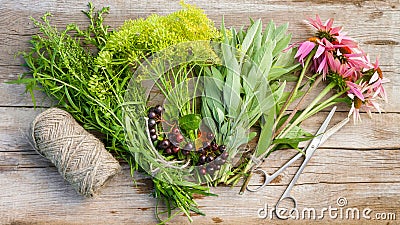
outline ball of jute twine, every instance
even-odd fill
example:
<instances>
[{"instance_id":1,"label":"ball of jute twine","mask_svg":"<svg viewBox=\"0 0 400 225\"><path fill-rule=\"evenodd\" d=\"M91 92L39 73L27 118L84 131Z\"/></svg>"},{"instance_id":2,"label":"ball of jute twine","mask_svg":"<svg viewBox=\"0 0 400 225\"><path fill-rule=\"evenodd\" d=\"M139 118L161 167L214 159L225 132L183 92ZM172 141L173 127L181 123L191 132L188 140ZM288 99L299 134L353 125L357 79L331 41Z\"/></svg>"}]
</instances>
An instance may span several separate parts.
<instances>
[{"instance_id":1,"label":"ball of jute twine","mask_svg":"<svg viewBox=\"0 0 400 225\"><path fill-rule=\"evenodd\" d=\"M36 150L43 156L50 160L56 167L65 180L69 182L78 192L87 197L91 197L111 178L121 170L119 163L113 157L105 148L102 142L94 136L88 132L76 122L70 114L63 110L56 108L52 108L43 112L36 117L32 124L32 137Z\"/></svg>"}]
</instances>

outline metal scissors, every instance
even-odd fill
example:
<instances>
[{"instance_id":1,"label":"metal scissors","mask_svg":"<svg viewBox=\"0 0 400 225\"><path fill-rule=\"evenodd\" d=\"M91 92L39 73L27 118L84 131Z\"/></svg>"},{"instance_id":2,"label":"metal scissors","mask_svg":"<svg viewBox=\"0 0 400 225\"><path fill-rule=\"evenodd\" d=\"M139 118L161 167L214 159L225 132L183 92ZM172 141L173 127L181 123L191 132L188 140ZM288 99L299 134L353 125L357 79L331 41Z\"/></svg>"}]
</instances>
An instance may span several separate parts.
<instances>
[{"instance_id":1,"label":"metal scissors","mask_svg":"<svg viewBox=\"0 0 400 225\"><path fill-rule=\"evenodd\" d=\"M348 117L343 120L331 128L327 132L326 130L336 110L336 105L330 112L323 123L318 130L315 135L315 136L303 151L297 154L290 160L279 169L270 176L265 170L258 168L252 172L258 173L262 173L265 179L262 185L254 189L251 189L248 184L246 188L249 192L254 192L258 191L267 185L293 163L303 156L305 156L305 158L295 175L289 184L276 205L276 207L285 199L291 199L294 203L294 207L297 208L297 204L294 198L290 194L293 187L309 161L318 147L324 143L327 139L339 130L346 124L350 121Z\"/></svg>"}]
</instances>

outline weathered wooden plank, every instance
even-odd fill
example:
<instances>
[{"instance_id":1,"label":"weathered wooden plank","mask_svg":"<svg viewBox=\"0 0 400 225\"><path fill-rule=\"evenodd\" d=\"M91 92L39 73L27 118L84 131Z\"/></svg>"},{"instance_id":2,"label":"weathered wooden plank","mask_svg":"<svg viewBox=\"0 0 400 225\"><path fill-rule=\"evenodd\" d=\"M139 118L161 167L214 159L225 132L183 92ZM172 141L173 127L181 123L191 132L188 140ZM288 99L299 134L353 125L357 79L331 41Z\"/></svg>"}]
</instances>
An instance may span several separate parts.
<instances>
[{"instance_id":1,"label":"weathered wooden plank","mask_svg":"<svg viewBox=\"0 0 400 225\"><path fill-rule=\"evenodd\" d=\"M29 150L29 146L23 138L17 134L24 130L37 113L32 109L25 109L15 108L7 112L4 108L2 113L1 146L6 146L0 154L0 180L2 184L0 194L3 208L0 221L26 221L26 219L40 223L79 223L83 221L90 223L98 222L107 223L115 219L116 214L122 219L121 223L136 222L141 223L153 221L154 200L142 191L151 187L148 182L142 179L142 187L133 189L126 167L123 175L114 180L103 190L101 195L95 200L85 200L80 197L76 197L74 190L66 183L48 161L40 157L32 151L18 152L20 150ZM320 149L302 175L294 191L297 200L308 207L325 207L322 203L329 204L335 203L334 199L342 196L356 198L351 200L356 206L373 207L377 210L395 210L399 203L395 200L399 181L396 175L399 168L397 164L399 150L367 150L363 151L336 149ZM195 217L195 222L202 223L222 220L228 223L232 223L249 220L255 223L259 220L254 213L265 203L273 204L293 175L299 163L296 163L268 188L257 194L248 193L243 197L236 195L238 188L230 189L219 187L213 190L221 197L199 199L199 203L209 216L205 217ZM281 151L272 154L264 166L271 172L275 170L295 152ZM312 193L315 198L329 194L330 198L312 203L301 191ZM371 204L371 198L381 201L380 205ZM173 221L182 222L187 221L183 216ZM24 185L15 187L17 181ZM389 184L392 192L386 192ZM394 205L388 205L386 201L391 201ZM98 216L98 212L102 215L100 220ZM349 132L355 133L352 127ZM348 139L341 141L349 143ZM351 135L343 134L347 138ZM132 217L127 215L141 215ZM381 116L393 116L385 114ZM333 139L339 138L334 135Z\"/></svg>"},{"instance_id":2,"label":"weathered wooden plank","mask_svg":"<svg viewBox=\"0 0 400 225\"><path fill-rule=\"evenodd\" d=\"M5 171L0 174L0 180L4 181L1 186L0 221L7 223L17 222L32 224L66 223L71 224L92 224L96 223L107 224L124 224L128 223L143 224L152 224L156 222L154 215L155 200L149 196L148 180L144 179L137 180L138 187L134 188L130 181L128 170L114 178L101 191L101 195L91 199L86 199L76 194L74 190L63 181L54 168L38 168L36 169L20 169L16 171ZM292 192L297 201L299 210L306 208L314 208L320 213L322 209L330 206L336 208L357 208L361 211L366 208L373 210L372 216L378 212L395 213L399 217L399 206L398 193L400 189L400 183L336 183L300 184L295 186ZM232 224L247 222L256 223L269 223L271 219L258 219L257 211L267 205L272 208L286 187L276 185L268 187L257 193L251 193L247 192L243 195L238 195L239 187L232 188L224 187L212 188L212 192L218 194L218 197L196 198L202 210L207 216L193 216L194 224L215 223L221 222ZM330 219L326 213L324 221L339 222L371 222L366 219L357 220L347 219ZM347 198L348 204L343 207L338 207L336 200L341 197ZM181 215L171 220L173 224L187 222L185 216ZM274 217L271 221L276 224L286 223ZM302 224L308 224L311 220L290 221Z\"/></svg>"},{"instance_id":3,"label":"weathered wooden plank","mask_svg":"<svg viewBox=\"0 0 400 225\"><path fill-rule=\"evenodd\" d=\"M314 206L318 211L327 206L337 207L336 200L340 197L347 197L348 207L369 208L373 210L372 216L380 212L395 213L398 220L400 204L398 195L400 191L398 157L400 149L399 133L400 99L396 97L400 88L399 66L400 50L400 2L395 0L387 1L345 1L341 0L305 1L269 1L265 0L235 1L187 1L198 4L219 25L223 14L227 25L245 25L248 17L261 18L266 22L272 18L279 24L290 21L289 30L294 33L294 41L299 41L311 34L312 30L307 28L300 20L318 13L322 18L335 17L337 25L343 25L352 37L356 38L371 57L380 56L382 68L392 82L386 86L390 102L385 107L387 114L375 115L371 120L364 117L363 123L357 125L349 124L317 151L294 188L293 195L301 208ZM23 71L21 57L14 58L15 53L29 48L28 41L30 36L36 32L28 16L39 17L48 10L56 16L52 20L60 27L71 21L83 25L86 21L80 10L86 10L87 1L31 1L23 0L16 2L0 0L1 26L4 30L0 35L0 107L0 120L0 224L152 224L156 222L154 215L155 200L149 196L150 180L137 174L138 186L134 187L127 167L101 191L101 195L93 199L83 199L66 183L48 161L34 152L25 137L30 123L39 112L29 108L17 108L33 106L28 95L20 95L23 91L23 86L7 85L1 82L13 79ZM339 219L330 219L327 214L324 220L310 220L282 221L257 218L257 211L266 204L273 207L301 162L297 162L269 186L257 193L246 193L242 196L237 195L239 187L219 187L212 190L220 196L197 199L207 217L194 216L194 224L216 223L231 224L288 224L330 223L337 224L375 224L379 222L395 224L393 220ZM98 6L111 5L111 13L105 20L114 27L121 25L125 19L141 17L154 13L166 14L180 9L178 1L161 0L148 2L132 1L97 1L93 3ZM296 152L289 150L274 152L262 166L271 173ZM314 132L327 114L322 113L303 124L306 130ZM187 224L186 218L181 214L170 223L176 224ZM338 113L335 118L336 123L347 114ZM44 100L37 105L50 106L49 100ZM262 179L254 179L257 184Z\"/></svg>"},{"instance_id":4,"label":"weathered wooden plank","mask_svg":"<svg viewBox=\"0 0 400 225\"><path fill-rule=\"evenodd\" d=\"M300 40L310 35L311 29L306 28L301 19L319 13L324 18L335 17L338 24L344 25L351 35L366 45L374 47L385 45L395 47L399 45L397 40L399 36L399 4L394 1L392 3L384 1L383 2L365 1L360 7L350 4L319 4L315 5L304 3L297 3L270 1L259 2L255 1L243 2L239 1L235 5L230 2L204 2L192 1L199 6L219 25L223 14L227 25L242 25L246 23L248 17L261 18L265 21L272 19L281 23L290 22L289 30L294 33L294 40ZM48 4L35 1L38 7L30 1L21 1L16 4L7 2L0 7L5 14L5 18L0 25L7 31L1 34L0 39L8 48L2 49L0 53L6 55L13 55L18 51L26 48L14 40L20 36L26 37L37 32L29 20L30 16L39 17L47 11L55 13L54 23L61 27L70 22L81 24L86 23L84 17L80 11L86 9L86 3L82 1L72 4L66 1ZM178 1L159 1L150 3L131 2L121 2L108 3L112 10L106 21L115 27L121 25L126 19L146 16L151 13L165 14L180 9ZM12 65L6 61L0 61L0 65ZM93 2L99 6L108 5L101 2ZM299 8L303 9L300 17ZM352 15L361 15L356 18ZM354 13L346 13L350 10ZM1 57L2 60L9 59ZM52 8L55 4L58 7Z\"/></svg>"},{"instance_id":5,"label":"weathered wooden plank","mask_svg":"<svg viewBox=\"0 0 400 225\"><path fill-rule=\"evenodd\" d=\"M350 23L355 22L352 28L357 28L358 24L362 26L368 24L368 26L381 25L378 23L399 23L395 20L388 20L385 17L392 15L399 11L399 4L397 0L385 1L315 1L311 2L308 1L239 1L206 1L187 1L188 3L195 4L204 9L207 14L213 19L220 22L222 14L226 16L228 22L234 25L238 23L237 17L246 19L250 17L256 18L261 17L274 19L277 21L298 21L293 23L299 23L300 14L306 16L312 15L316 13L323 15L336 15L338 22L342 22ZM83 1L53 1L23 0L15 2L2 1L1 9L4 17L10 19L1 21L2 27L6 27L8 32L14 34L32 31L32 24L26 21L26 17L33 16L37 17L46 12L51 12L57 16L65 17L65 19L56 19L63 22L72 21L81 21L85 18L79 11L85 10L87 2ZM105 1L92 1L96 7L110 6L111 13L108 19L113 23L117 21L121 22L129 18L142 17L153 13L166 14L180 9L179 1L169 1L165 0L148 2L138 1ZM19 17L20 14L25 14L25 17ZM354 32L361 32L359 29ZM361 16L354 17L356 14Z\"/></svg>"},{"instance_id":6,"label":"weathered wooden plank","mask_svg":"<svg viewBox=\"0 0 400 225\"><path fill-rule=\"evenodd\" d=\"M25 92L25 87L24 85L0 83L0 106L5 107L5 106L10 107L33 107L34 105L31 94ZM55 104L55 101L46 95L44 92L36 90L37 91L33 91L37 107L49 107Z\"/></svg>"}]
</instances>

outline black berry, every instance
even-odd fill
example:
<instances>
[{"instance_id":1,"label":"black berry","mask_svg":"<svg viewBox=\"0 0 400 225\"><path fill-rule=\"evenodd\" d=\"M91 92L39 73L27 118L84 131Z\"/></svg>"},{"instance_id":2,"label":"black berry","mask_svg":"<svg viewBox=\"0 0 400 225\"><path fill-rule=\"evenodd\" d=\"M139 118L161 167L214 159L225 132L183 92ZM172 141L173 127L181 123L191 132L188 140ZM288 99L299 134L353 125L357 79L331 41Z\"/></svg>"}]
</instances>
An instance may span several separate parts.
<instances>
[{"instance_id":1,"label":"black berry","mask_svg":"<svg viewBox=\"0 0 400 225\"><path fill-rule=\"evenodd\" d=\"M154 128L153 128L149 129L150 136L151 135L157 134L156 133L156 129Z\"/></svg>"},{"instance_id":2,"label":"black berry","mask_svg":"<svg viewBox=\"0 0 400 225\"><path fill-rule=\"evenodd\" d=\"M229 155L228 152L224 151L226 152L224 152L219 156L223 159L226 160L227 159Z\"/></svg>"},{"instance_id":3,"label":"black berry","mask_svg":"<svg viewBox=\"0 0 400 225\"><path fill-rule=\"evenodd\" d=\"M221 169L221 165L215 164L214 167L215 170L220 170Z\"/></svg>"},{"instance_id":4,"label":"black berry","mask_svg":"<svg viewBox=\"0 0 400 225\"><path fill-rule=\"evenodd\" d=\"M148 116L149 119L155 119L157 116L157 114L153 111L149 111Z\"/></svg>"},{"instance_id":5,"label":"black berry","mask_svg":"<svg viewBox=\"0 0 400 225\"><path fill-rule=\"evenodd\" d=\"M211 133L207 133L207 139L209 140L213 140L215 136L214 135L214 134L210 132Z\"/></svg>"},{"instance_id":6,"label":"black berry","mask_svg":"<svg viewBox=\"0 0 400 225\"><path fill-rule=\"evenodd\" d=\"M205 153L205 149L204 148L200 148L196 151L200 154L204 154Z\"/></svg>"},{"instance_id":7,"label":"black berry","mask_svg":"<svg viewBox=\"0 0 400 225\"><path fill-rule=\"evenodd\" d=\"M150 137L151 141L153 142L157 140L158 138L159 137L155 134L152 134Z\"/></svg>"},{"instance_id":8,"label":"black berry","mask_svg":"<svg viewBox=\"0 0 400 225\"><path fill-rule=\"evenodd\" d=\"M211 149L214 151L217 151L219 147L218 144L217 145L214 141L211 145Z\"/></svg>"},{"instance_id":9,"label":"black berry","mask_svg":"<svg viewBox=\"0 0 400 225\"><path fill-rule=\"evenodd\" d=\"M180 152L182 152L182 154L186 156L189 155L190 151L188 150L184 150L184 149Z\"/></svg>"},{"instance_id":10,"label":"black berry","mask_svg":"<svg viewBox=\"0 0 400 225\"><path fill-rule=\"evenodd\" d=\"M211 144L209 143L211 142L205 141L203 143L203 148L206 149L210 148Z\"/></svg>"},{"instance_id":11,"label":"black berry","mask_svg":"<svg viewBox=\"0 0 400 225\"><path fill-rule=\"evenodd\" d=\"M180 132L179 128L175 127L174 127L171 132L173 134L180 134Z\"/></svg>"},{"instance_id":12,"label":"black berry","mask_svg":"<svg viewBox=\"0 0 400 225\"><path fill-rule=\"evenodd\" d=\"M216 165L221 165L225 164L226 160L227 159L222 159L222 157L217 157L219 158L216 158L214 162L215 162Z\"/></svg>"},{"instance_id":13,"label":"black berry","mask_svg":"<svg viewBox=\"0 0 400 225\"><path fill-rule=\"evenodd\" d=\"M176 133L175 139L177 143L181 143L184 139L183 135L178 133L177 135Z\"/></svg>"},{"instance_id":14,"label":"black berry","mask_svg":"<svg viewBox=\"0 0 400 225\"><path fill-rule=\"evenodd\" d=\"M161 141L160 144L160 148L164 149L168 149L166 148L170 147L171 144L169 140L167 139L165 139Z\"/></svg>"},{"instance_id":15,"label":"black berry","mask_svg":"<svg viewBox=\"0 0 400 225\"><path fill-rule=\"evenodd\" d=\"M206 162L206 158L208 158L204 155L201 155L199 158L199 163L204 164Z\"/></svg>"},{"instance_id":16,"label":"black berry","mask_svg":"<svg viewBox=\"0 0 400 225\"><path fill-rule=\"evenodd\" d=\"M202 175L206 175L207 171L205 167L201 167L199 170L200 174Z\"/></svg>"},{"instance_id":17,"label":"black berry","mask_svg":"<svg viewBox=\"0 0 400 225\"><path fill-rule=\"evenodd\" d=\"M214 174L215 170L212 164L209 164L206 168L207 173L212 174L210 175Z\"/></svg>"},{"instance_id":18,"label":"black berry","mask_svg":"<svg viewBox=\"0 0 400 225\"><path fill-rule=\"evenodd\" d=\"M226 150L226 146L225 145L221 145L220 147L219 145L219 149L222 153L223 152Z\"/></svg>"},{"instance_id":19,"label":"black berry","mask_svg":"<svg viewBox=\"0 0 400 225\"><path fill-rule=\"evenodd\" d=\"M165 151L166 154L172 154L173 152L171 148L166 148Z\"/></svg>"},{"instance_id":20,"label":"black berry","mask_svg":"<svg viewBox=\"0 0 400 225\"><path fill-rule=\"evenodd\" d=\"M173 146L172 148L172 152L176 154L177 153L180 151L180 148L176 146Z\"/></svg>"},{"instance_id":21,"label":"black berry","mask_svg":"<svg viewBox=\"0 0 400 225\"><path fill-rule=\"evenodd\" d=\"M149 108L148 112L155 112L155 107L150 107L152 108Z\"/></svg>"},{"instance_id":22,"label":"black berry","mask_svg":"<svg viewBox=\"0 0 400 225\"><path fill-rule=\"evenodd\" d=\"M161 105L157 105L154 109L154 112L160 115L162 114L164 109L163 108Z\"/></svg>"},{"instance_id":23,"label":"black berry","mask_svg":"<svg viewBox=\"0 0 400 225\"><path fill-rule=\"evenodd\" d=\"M190 143L187 143L184 147L184 149L189 151L193 149L193 144L189 142Z\"/></svg>"},{"instance_id":24,"label":"black berry","mask_svg":"<svg viewBox=\"0 0 400 225\"><path fill-rule=\"evenodd\" d=\"M209 155L208 157L207 155L206 162L210 162L214 161L215 158L211 155Z\"/></svg>"},{"instance_id":25,"label":"black berry","mask_svg":"<svg viewBox=\"0 0 400 225\"><path fill-rule=\"evenodd\" d=\"M154 119L150 119L149 118L148 123L149 128L154 128L156 124L156 120Z\"/></svg>"}]
</instances>

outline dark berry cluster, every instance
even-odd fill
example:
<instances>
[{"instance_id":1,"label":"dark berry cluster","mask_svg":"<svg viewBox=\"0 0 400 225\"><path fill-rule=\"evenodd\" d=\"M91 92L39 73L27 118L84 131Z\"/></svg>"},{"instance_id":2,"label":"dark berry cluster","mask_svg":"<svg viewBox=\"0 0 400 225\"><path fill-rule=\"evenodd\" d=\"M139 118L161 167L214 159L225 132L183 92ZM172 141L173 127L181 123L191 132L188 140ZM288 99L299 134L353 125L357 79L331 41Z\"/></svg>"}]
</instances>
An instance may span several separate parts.
<instances>
[{"instance_id":1,"label":"dark berry cluster","mask_svg":"<svg viewBox=\"0 0 400 225\"><path fill-rule=\"evenodd\" d=\"M164 109L163 108L161 105L157 105L156 107L153 107L149 109L148 114L148 127L150 135L150 139L154 142L158 140L158 134L156 125L160 123L162 114Z\"/></svg>"},{"instance_id":2,"label":"dark berry cluster","mask_svg":"<svg viewBox=\"0 0 400 225\"><path fill-rule=\"evenodd\" d=\"M180 151L184 155L188 155L189 151L193 149L193 145L191 143L187 143L181 151L181 145L184 140L184 137L178 127L173 127L171 131L166 135L158 131L158 127L157 125L161 123L162 118L162 114L164 110L162 106L158 105L150 108L148 112L148 127L150 135L150 138L156 148L164 154L169 155L178 154Z\"/></svg>"},{"instance_id":3,"label":"dark berry cluster","mask_svg":"<svg viewBox=\"0 0 400 225\"><path fill-rule=\"evenodd\" d=\"M162 106L158 105L150 108L148 112L148 127L150 135L150 138L156 148L165 156L171 156L180 159L190 156L193 161L194 165L199 166L199 173L202 175L210 174L211 175L220 169L223 164L225 164L228 157L229 156L225 145L219 145L214 141L215 135L211 132L199 132L198 138L196 141L196 146L190 141L186 141L182 132L178 126L172 126L169 130L169 132L159 132L159 125L162 120L162 114L164 110Z\"/></svg>"},{"instance_id":4,"label":"dark berry cluster","mask_svg":"<svg viewBox=\"0 0 400 225\"><path fill-rule=\"evenodd\" d=\"M220 145L220 147L217 143L213 142L209 142L205 141L202 148L200 148L196 151L199 155L198 162L196 163L200 166L199 169L199 174L204 175L208 174L213 175L216 171L220 170L221 166L226 163L226 161L228 157L229 156L225 145ZM211 134L212 135L214 134L209 133L207 136Z\"/></svg>"}]
</instances>

